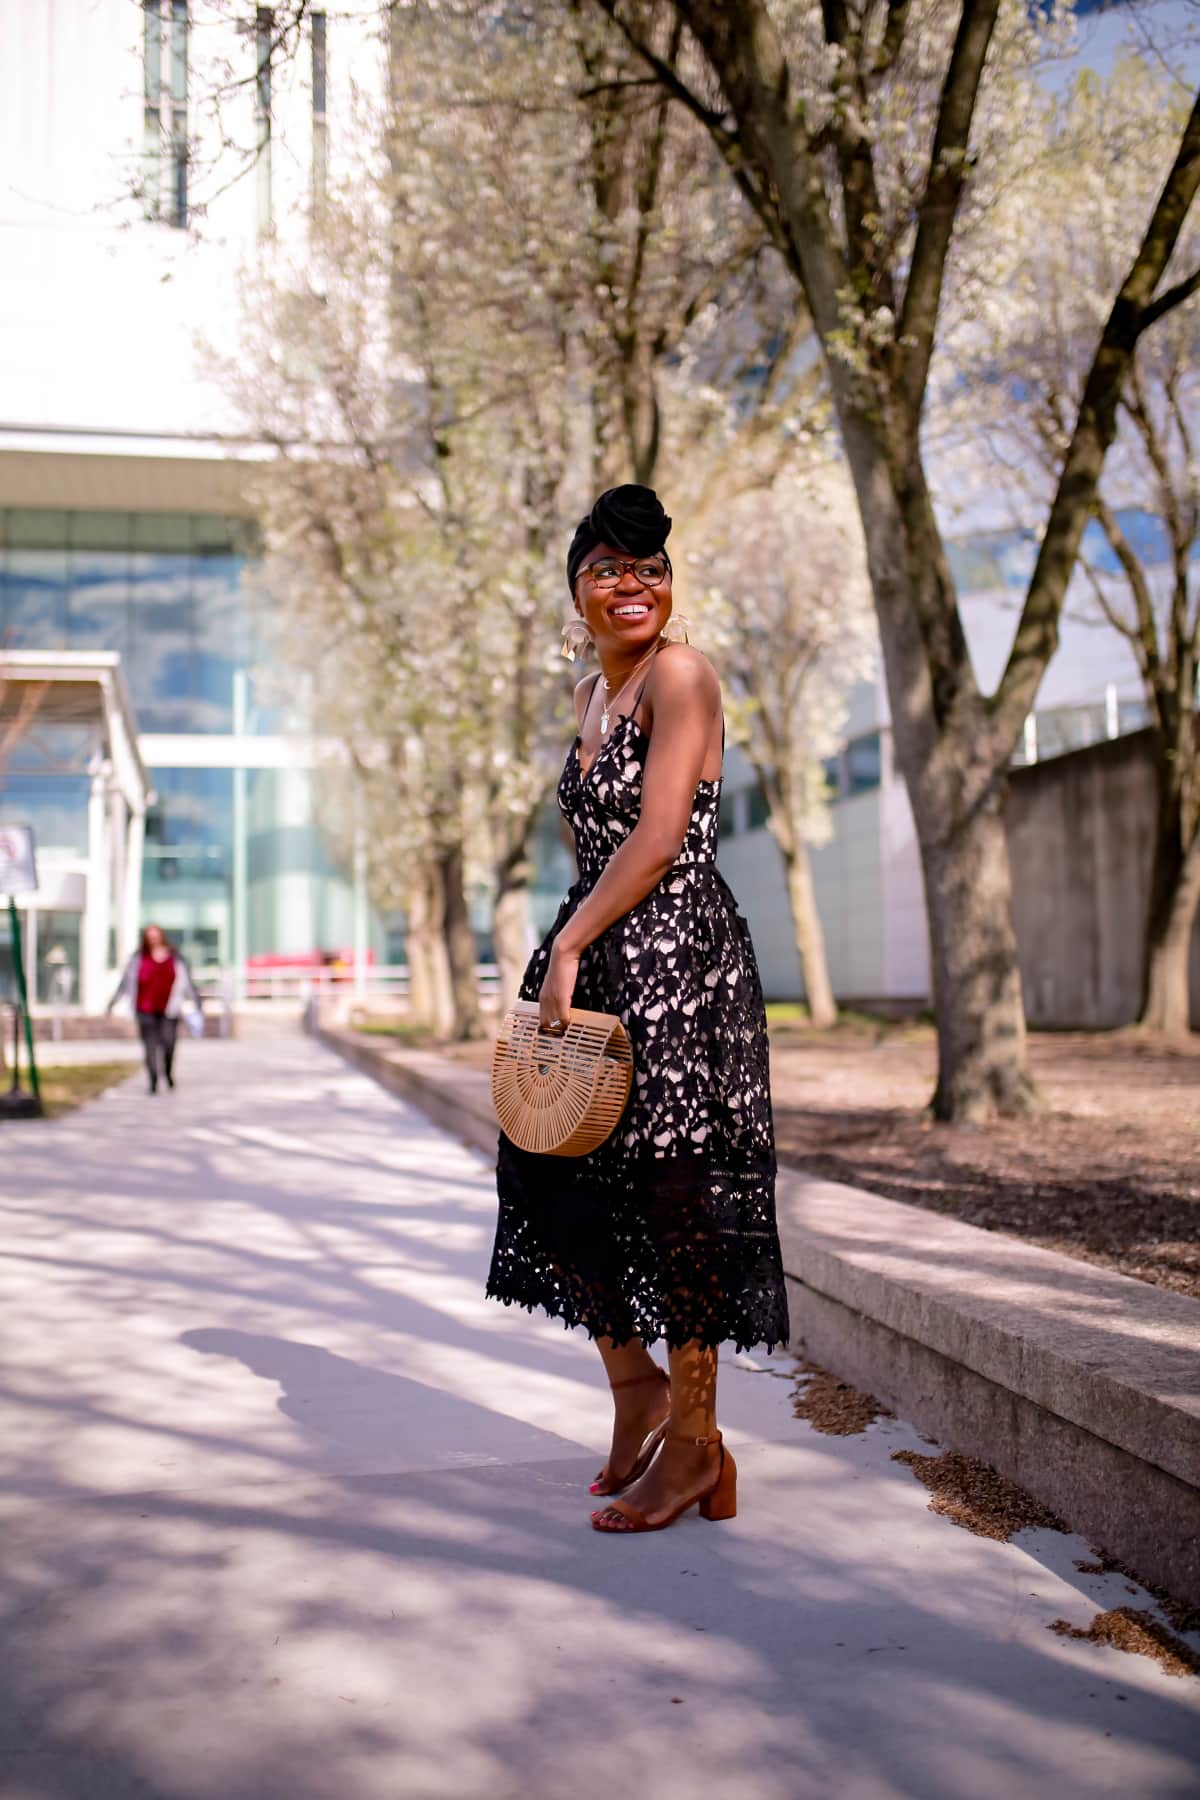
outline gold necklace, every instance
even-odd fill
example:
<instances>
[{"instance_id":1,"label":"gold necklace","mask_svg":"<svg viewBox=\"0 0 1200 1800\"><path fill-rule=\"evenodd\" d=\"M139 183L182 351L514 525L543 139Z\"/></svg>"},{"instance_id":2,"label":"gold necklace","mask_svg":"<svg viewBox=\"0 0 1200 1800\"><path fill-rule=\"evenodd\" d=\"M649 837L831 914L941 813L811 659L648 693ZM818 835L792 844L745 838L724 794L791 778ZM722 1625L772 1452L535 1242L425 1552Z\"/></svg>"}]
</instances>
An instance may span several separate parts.
<instances>
[{"instance_id":1,"label":"gold necklace","mask_svg":"<svg viewBox=\"0 0 1200 1800\"><path fill-rule=\"evenodd\" d=\"M600 732L602 738L607 736L609 729L610 713L626 690L646 663L654 656L658 645L652 645L611 699L606 698L602 707L600 722ZM604 693L608 695L611 685L606 677L602 677Z\"/></svg>"}]
</instances>

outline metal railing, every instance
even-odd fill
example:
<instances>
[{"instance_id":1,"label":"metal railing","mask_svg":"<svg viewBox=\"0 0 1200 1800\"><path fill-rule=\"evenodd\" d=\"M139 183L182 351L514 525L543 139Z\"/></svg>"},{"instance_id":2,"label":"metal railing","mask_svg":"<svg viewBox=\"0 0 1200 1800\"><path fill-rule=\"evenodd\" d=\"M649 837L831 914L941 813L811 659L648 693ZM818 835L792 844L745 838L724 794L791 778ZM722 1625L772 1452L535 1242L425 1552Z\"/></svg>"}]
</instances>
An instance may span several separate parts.
<instances>
[{"instance_id":1,"label":"metal railing","mask_svg":"<svg viewBox=\"0 0 1200 1800\"><path fill-rule=\"evenodd\" d=\"M336 996L363 1000L385 1000L407 1005L410 975L408 964L259 967L252 965L206 968L193 971L198 991L204 999L222 1002L230 1008L263 1003L290 1003L305 1005L309 1000ZM492 999L499 993L500 973L494 961L477 964L477 978L481 999Z\"/></svg>"}]
</instances>

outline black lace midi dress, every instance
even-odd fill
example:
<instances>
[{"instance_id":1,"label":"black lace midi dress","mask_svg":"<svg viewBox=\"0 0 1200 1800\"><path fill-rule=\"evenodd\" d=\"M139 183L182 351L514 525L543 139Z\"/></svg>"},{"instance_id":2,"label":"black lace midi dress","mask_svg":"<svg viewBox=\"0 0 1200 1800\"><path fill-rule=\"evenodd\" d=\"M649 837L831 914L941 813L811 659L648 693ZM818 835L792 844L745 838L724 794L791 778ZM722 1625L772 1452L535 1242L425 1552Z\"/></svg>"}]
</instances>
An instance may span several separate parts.
<instances>
[{"instance_id":1,"label":"black lace midi dress","mask_svg":"<svg viewBox=\"0 0 1200 1800\"><path fill-rule=\"evenodd\" d=\"M712 1346L732 1339L738 1348L788 1342L788 1314L775 1214L775 1158L764 1003L748 927L715 864L721 782L699 782L686 838L675 864L650 894L583 951L573 1004L618 1015L631 1038L635 1076L627 1109L611 1137L588 1156L570 1159L524 1152L501 1134L498 1166L499 1219L486 1293L503 1302L541 1308L594 1336ZM648 736L634 715L617 720L585 775L576 738L558 787L558 803L574 834L579 875L525 973L520 995L537 1000L554 939L638 821Z\"/></svg>"}]
</instances>

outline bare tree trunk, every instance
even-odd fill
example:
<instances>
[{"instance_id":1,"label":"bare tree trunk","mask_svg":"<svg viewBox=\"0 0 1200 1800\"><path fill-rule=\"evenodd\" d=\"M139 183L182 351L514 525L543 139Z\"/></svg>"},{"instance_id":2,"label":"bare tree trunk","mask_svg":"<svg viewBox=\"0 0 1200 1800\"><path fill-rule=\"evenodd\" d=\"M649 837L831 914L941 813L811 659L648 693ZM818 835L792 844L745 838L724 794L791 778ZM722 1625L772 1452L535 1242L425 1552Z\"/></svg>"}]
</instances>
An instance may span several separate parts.
<instances>
[{"instance_id":1,"label":"bare tree trunk","mask_svg":"<svg viewBox=\"0 0 1200 1800\"><path fill-rule=\"evenodd\" d=\"M1016 940L1011 911L1011 872L1003 814L1004 790L1000 789L970 810L959 810L935 832L928 821L920 836L930 934L934 997L938 1025L939 1075L932 1106L936 1117L959 1122L1028 1115L1043 1109L1028 1069L1026 1031Z\"/></svg>"},{"instance_id":2,"label":"bare tree trunk","mask_svg":"<svg viewBox=\"0 0 1200 1800\"><path fill-rule=\"evenodd\" d=\"M498 869L497 890L493 916L493 936L500 975L501 1009L505 1012L516 1002L530 952L530 891L532 868L527 856L523 853L517 858L505 858Z\"/></svg>"},{"instance_id":3,"label":"bare tree trunk","mask_svg":"<svg viewBox=\"0 0 1200 1800\"><path fill-rule=\"evenodd\" d=\"M406 944L409 972L409 1008L414 1022L426 1027L438 1037L451 1037L454 1023L454 1002L444 927L444 900L441 873L435 861L427 860L417 865L412 883L407 911L407 935Z\"/></svg>"},{"instance_id":4,"label":"bare tree trunk","mask_svg":"<svg viewBox=\"0 0 1200 1800\"><path fill-rule=\"evenodd\" d=\"M815 900L808 846L798 839L795 848L783 851L795 939L803 970L806 998L812 1026L826 1030L837 1022L837 1008L829 976L823 932Z\"/></svg>"},{"instance_id":5,"label":"bare tree trunk","mask_svg":"<svg viewBox=\"0 0 1200 1800\"><path fill-rule=\"evenodd\" d=\"M1028 1068L1027 1039L1016 940L1011 911L1011 875L1003 815L1007 760L976 684L959 616L944 600L952 581L920 466L910 460L904 484L897 483L875 424L850 415L846 441L863 523L885 669L897 762L906 778L922 859L938 1029L939 1073L932 1104L938 1118L975 1121L1037 1112L1043 1106Z\"/></svg>"},{"instance_id":6,"label":"bare tree trunk","mask_svg":"<svg viewBox=\"0 0 1200 1800\"><path fill-rule=\"evenodd\" d=\"M1145 986L1140 1023L1149 1028L1181 1036L1190 1029L1189 973L1191 941L1200 900L1200 830L1194 833L1186 855L1181 856L1177 816L1173 827L1160 816L1147 935Z\"/></svg>"},{"instance_id":7,"label":"bare tree trunk","mask_svg":"<svg viewBox=\"0 0 1200 1800\"><path fill-rule=\"evenodd\" d=\"M476 940L469 916L464 884L464 861L462 847L457 844L443 851L439 859L444 904L443 931L445 950L448 961L453 1002L452 1036L458 1040L467 1040L481 1036L483 1030L479 1007Z\"/></svg>"}]
</instances>

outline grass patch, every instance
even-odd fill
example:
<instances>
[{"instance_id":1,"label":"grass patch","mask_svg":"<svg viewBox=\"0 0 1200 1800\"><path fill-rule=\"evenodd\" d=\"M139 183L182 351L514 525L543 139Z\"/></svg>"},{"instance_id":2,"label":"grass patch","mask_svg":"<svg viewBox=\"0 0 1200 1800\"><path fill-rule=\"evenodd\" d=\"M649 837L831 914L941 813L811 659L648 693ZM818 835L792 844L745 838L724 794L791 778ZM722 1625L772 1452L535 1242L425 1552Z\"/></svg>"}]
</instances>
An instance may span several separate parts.
<instances>
[{"instance_id":1,"label":"grass patch","mask_svg":"<svg viewBox=\"0 0 1200 1800\"><path fill-rule=\"evenodd\" d=\"M927 1014L904 1018L890 1019L849 1008L839 1008L836 1023L828 1031L816 1032L811 1026L808 1008L802 1001L773 1001L766 1004L768 1029L811 1031L815 1042L823 1038L866 1037L879 1041L900 1037L913 1041L920 1041L929 1036L933 1027L932 1016Z\"/></svg>"},{"instance_id":2,"label":"grass patch","mask_svg":"<svg viewBox=\"0 0 1200 1800\"><path fill-rule=\"evenodd\" d=\"M351 1022L351 1029L365 1035L378 1036L415 1046L426 1045L433 1041L428 1029L418 1024L402 1020L368 1019L360 1022Z\"/></svg>"},{"instance_id":3,"label":"grass patch","mask_svg":"<svg viewBox=\"0 0 1200 1800\"><path fill-rule=\"evenodd\" d=\"M139 1065L132 1060L122 1062L51 1065L38 1071L41 1096L46 1118L58 1117L98 1095L135 1072ZM29 1090L28 1070L22 1069L22 1086ZM11 1069L1 1077L6 1085L11 1081Z\"/></svg>"}]
</instances>

